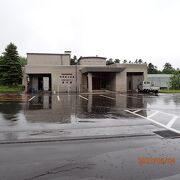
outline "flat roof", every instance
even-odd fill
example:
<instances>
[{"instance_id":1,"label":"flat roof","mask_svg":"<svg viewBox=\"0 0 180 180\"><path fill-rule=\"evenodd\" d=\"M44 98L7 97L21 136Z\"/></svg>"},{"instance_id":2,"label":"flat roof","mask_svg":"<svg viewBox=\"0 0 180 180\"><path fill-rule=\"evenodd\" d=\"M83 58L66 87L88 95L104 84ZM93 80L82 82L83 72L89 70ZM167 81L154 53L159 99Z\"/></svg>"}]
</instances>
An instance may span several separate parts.
<instances>
[{"instance_id":1,"label":"flat roof","mask_svg":"<svg viewBox=\"0 0 180 180\"><path fill-rule=\"evenodd\" d=\"M54 53L27 53L27 55L66 55L70 56L70 54L65 54L67 53L62 54Z\"/></svg>"},{"instance_id":2,"label":"flat roof","mask_svg":"<svg viewBox=\"0 0 180 180\"><path fill-rule=\"evenodd\" d=\"M92 58L96 59L97 59L97 58L106 60L108 58L96 56L87 56L85 57L80 57L79 60L84 59L94 59Z\"/></svg>"},{"instance_id":3,"label":"flat roof","mask_svg":"<svg viewBox=\"0 0 180 180\"><path fill-rule=\"evenodd\" d=\"M121 72L126 68L114 67L110 67L106 66L108 67L85 67L80 70L82 73L95 72L114 72L119 73L117 72Z\"/></svg>"},{"instance_id":4,"label":"flat roof","mask_svg":"<svg viewBox=\"0 0 180 180\"><path fill-rule=\"evenodd\" d=\"M172 74L148 74L148 78L149 77L161 78L170 77L174 75Z\"/></svg>"}]
</instances>

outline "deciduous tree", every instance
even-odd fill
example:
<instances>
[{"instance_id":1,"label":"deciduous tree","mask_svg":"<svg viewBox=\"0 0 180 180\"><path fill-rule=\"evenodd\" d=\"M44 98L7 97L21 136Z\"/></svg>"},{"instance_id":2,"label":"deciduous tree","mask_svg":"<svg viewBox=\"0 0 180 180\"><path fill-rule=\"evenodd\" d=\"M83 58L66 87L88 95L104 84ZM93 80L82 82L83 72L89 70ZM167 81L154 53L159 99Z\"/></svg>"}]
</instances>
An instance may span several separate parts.
<instances>
[{"instance_id":1,"label":"deciduous tree","mask_svg":"<svg viewBox=\"0 0 180 180\"><path fill-rule=\"evenodd\" d=\"M175 71L173 75L170 79L170 85L172 89L180 89L180 70L176 70L178 71Z\"/></svg>"},{"instance_id":2,"label":"deciduous tree","mask_svg":"<svg viewBox=\"0 0 180 180\"><path fill-rule=\"evenodd\" d=\"M125 58L123 62L125 65L127 62L127 60Z\"/></svg>"},{"instance_id":3,"label":"deciduous tree","mask_svg":"<svg viewBox=\"0 0 180 180\"><path fill-rule=\"evenodd\" d=\"M162 73L166 74L170 74L174 73L175 70L174 69L171 64L167 62L166 64L165 62L164 69L163 68Z\"/></svg>"},{"instance_id":4,"label":"deciduous tree","mask_svg":"<svg viewBox=\"0 0 180 180\"><path fill-rule=\"evenodd\" d=\"M77 63L77 56L74 55L72 59L71 57L70 64L71 65L76 65Z\"/></svg>"},{"instance_id":5,"label":"deciduous tree","mask_svg":"<svg viewBox=\"0 0 180 180\"><path fill-rule=\"evenodd\" d=\"M115 63L114 62L112 58L110 58L110 59L106 61L106 65L110 65Z\"/></svg>"},{"instance_id":6,"label":"deciduous tree","mask_svg":"<svg viewBox=\"0 0 180 180\"><path fill-rule=\"evenodd\" d=\"M120 60L119 59L115 59L114 63L120 63Z\"/></svg>"},{"instance_id":7,"label":"deciduous tree","mask_svg":"<svg viewBox=\"0 0 180 180\"><path fill-rule=\"evenodd\" d=\"M25 65L27 65L27 58L23 57L24 56L19 56L20 60L20 63L23 68Z\"/></svg>"},{"instance_id":8,"label":"deciduous tree","mask_svg":"<svg viewBox=\"0 0 180 180\"><path fill-rule=\"evenodd\" d=\"M148 74L157 74L158 72L157 67L155 66L151 63L149 63L147 68L148 72Z\"/></svg>"}]
</instances>

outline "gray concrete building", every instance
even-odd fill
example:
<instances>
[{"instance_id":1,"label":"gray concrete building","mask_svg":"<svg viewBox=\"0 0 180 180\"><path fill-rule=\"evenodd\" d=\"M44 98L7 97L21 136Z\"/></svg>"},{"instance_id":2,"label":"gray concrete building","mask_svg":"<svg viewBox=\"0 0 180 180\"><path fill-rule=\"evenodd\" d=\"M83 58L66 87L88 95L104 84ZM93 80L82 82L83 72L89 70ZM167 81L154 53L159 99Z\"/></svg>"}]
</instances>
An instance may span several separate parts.
<instances>
[{"instance_id":1,"label":"gray concrete building","mask_svg":"<svg viewBox=\"0 0 180 180\"><path fill-rule=\"evenodd\" d=\"M71 57L69 53L61 54L32 53L27 53L27 64L24 70L24 79L23 81L27 92L49 91L54 92L79 92L77 93L87 92L91 93L94 91L104 91L106 90L118 92L124 92L136 90L139 83L145 79L147 79L147 66L144 64L120 64L106 65L106 57L91 56L93 57L79 57L79 65L70 65L70 59Z\"/></svg>"}]
</instances>

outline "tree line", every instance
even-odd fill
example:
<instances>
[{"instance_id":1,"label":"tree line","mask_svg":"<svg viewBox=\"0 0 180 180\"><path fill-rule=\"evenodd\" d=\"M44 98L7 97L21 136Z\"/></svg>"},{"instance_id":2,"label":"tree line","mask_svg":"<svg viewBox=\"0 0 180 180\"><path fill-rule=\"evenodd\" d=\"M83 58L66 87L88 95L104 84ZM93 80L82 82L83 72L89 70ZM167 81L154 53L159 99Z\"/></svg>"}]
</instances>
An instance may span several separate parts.
<instances>
[{"instance_id":1,"label":"tree line","mask_svg":"<svg viewBox=\"0 0 180 180\"><path fill-rule=\"evenodd\" d=\"M126 64L146 64L147 66L148 75L149 74L173 74L177 71L179 71L179 68L176 69L172 67L172 65L168 62L165 63L162 70L158 70L156 66L151 63L143 62L143 60L141 59L137 59L134 61L129 61L125 59L122 62L120 59L116 59L108 58L110 59L106 60L106 65L119 64L119 63ZM78 60L77 56L73 56L73 58L71 58L70 64L73 65L79 64L79 60Z\"/></svg>"},{"instance_id":2,"label":"tree line","mask_svg":"<svg viewBox=\"0 0 180 180\"><path fill-rule=\"evenodd\" d=\"M156 66L151 63L143 62L143 60L141 59L137 59L134 61L130 61L126 60L126 59L122 61L118 59L114 59L114 61L111 57L110 59L106 60L106 65L118 64L120 63L127 64L146 64L147 66L147 70L148 74L171 74L172 76L170 78L170 87L173 89L180 89L180 70L178 67L177 69L173 68L171 64L168 62L165 63L162 70L158 70ZM70 64L73 65L79 64L79 59L78 61L77 56L74 56L71 60Z\"/></svg>"},{"instance_id":3,"label":"tree line","mask_svg":"<svg viewBox=\"0 0 180 180\"><path fill-rule=\"evenodd\" d=\"M22 67L24 67L27 63L27 59L24 57L20 56L17 50L17 46L15 44L11 43L5 48L5 50L0 57L0 85L14 85L21 84L22 80L23 73L22 72ZM111 57L110 59L106 60L106 65L111 65L117 63L122 63L127 64L125 63L134 64L147 64L148 75L149 74L162 74L160 73L167 74L172 74L171 81L171 87L176 89L180 89L180 70L178 67L177 69L173 68L171 64L168 62L165 63L162 70L158 70L156 66L151 63L143 62L143 60L141 59L136 59L133 63L133 61L124 60L122 61L118 59L114 59L114 61ZM77 56L73 56L70 61L70 64L73 65L79 64L79 59L78 61Z\"/></svg>"},{"instance_id":4,"label":"tree line","mask_svg":"<svg viewBox=\"0 0 180 180\"><path fill-rule=\"evenodd\" d=\"M151 63L143 62L143 60L141 59L137 59L134 61L130 61L126 60L126 59L122 61L118 59L113 60L111 57L110 60L109 58L106 62L106 65L109 65L117 63L130 64L146 64L147 66L148 74L172 74L179 70L179 68L176 69L172 67L172 65L168 62L165 63L162 70L158 70L157 67L158 66L156 66Z\"/></svg>"},{"instance_id":5,"label":"tree line","mask_svg":"<svg viewBox=\"0 0 180 180\"><path fill-rule=\"evenodd\" d=\"M148 75L149 74L171 74L170 80L169 84L170 82L170 87L173 89L180 89L180 70L178 67L177 69L173 68L171 64L168 62L165 63L162 70L158 70L156 66L151 63L143 62L143 60L141 59L136 59L134 62L125 60L123 60L122 63L137 64L146 64L147 66ZM120 63L121 61L118 59L113 60L111 57L110 59L106 61L106 64L109 65L116 63Z\"/></svg>"}]
</instances>

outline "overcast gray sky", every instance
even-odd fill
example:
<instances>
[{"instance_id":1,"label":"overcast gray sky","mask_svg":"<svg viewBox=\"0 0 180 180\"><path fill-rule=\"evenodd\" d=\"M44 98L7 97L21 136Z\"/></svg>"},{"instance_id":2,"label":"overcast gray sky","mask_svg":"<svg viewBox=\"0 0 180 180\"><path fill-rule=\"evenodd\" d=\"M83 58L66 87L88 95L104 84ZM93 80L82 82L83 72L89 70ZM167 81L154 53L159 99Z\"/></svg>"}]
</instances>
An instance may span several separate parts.
<instances>
[{"instance_id":1,"label":"overcast gray sky","mask_svg":"<svg viewBox=\"0 0 180 180\"><path fill-rule=\"evenodd\" d=\"M62 53L66 50L72 50L72 55L83 56L92 56L97 55L109 58L124 60L125 59L133 61L140 58L147 62L151 62L161 69L165 62L170 62L175 68L180 67L180 0L0 0L0 52L2 53L7 45L11 42L15 43L18 47L19 53L25 56L27 52L37 52Z\"/></svg>"}]
</instances>

